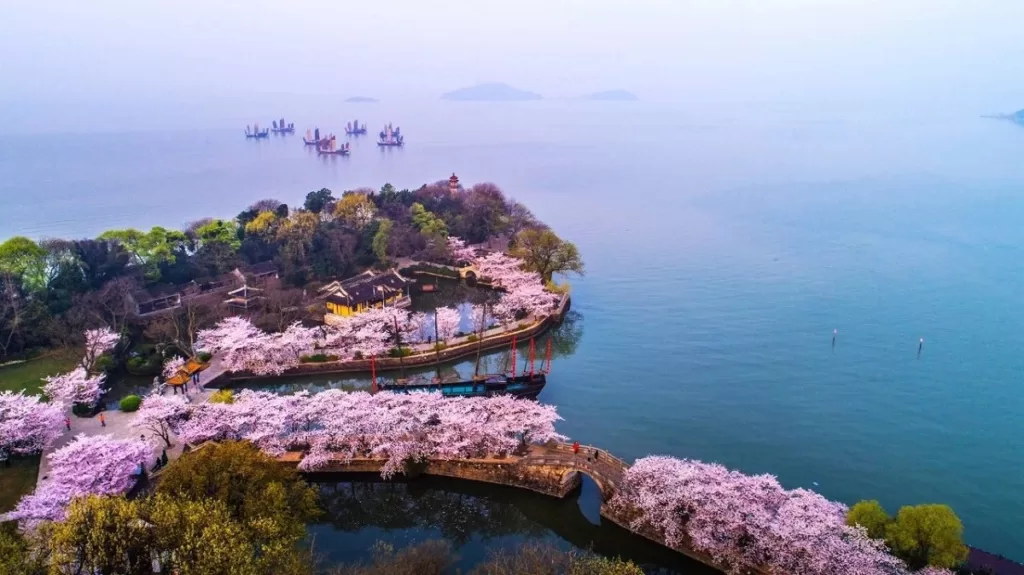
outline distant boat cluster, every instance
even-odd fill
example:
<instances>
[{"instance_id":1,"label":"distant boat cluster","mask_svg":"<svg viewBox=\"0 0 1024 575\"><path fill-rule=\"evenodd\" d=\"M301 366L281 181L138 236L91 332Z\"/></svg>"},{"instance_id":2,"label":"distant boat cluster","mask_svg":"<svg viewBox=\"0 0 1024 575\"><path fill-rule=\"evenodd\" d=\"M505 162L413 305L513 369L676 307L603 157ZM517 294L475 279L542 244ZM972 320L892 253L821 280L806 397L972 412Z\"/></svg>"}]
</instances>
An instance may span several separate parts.
<instances>
[{"instance_id":1,"label":"distant boat cluster","mask_svg":"<svg viewBox=\"0 0 1024 575\"><path fill-rule=\"evenodd\" d=\"M337 137L334 133L321 134L319 126L311 130L307 129L303 138L304 146L314 146L319 155L349 155L351 148L348 142L338 144ZM273 128L260 130L259 125L246 126L245 135L247 139L257 139L268 138L271 131L277 134L291 134L295 132L294 123L288 123L282 118L273 122ZM380 132L377 143L378 147L402 147L405 142L400 127L394 127L388 122ZM350 137L357 137L368 133L367 125L356 120L345 124L345 134Z\"/></svg>"}]
</instances>

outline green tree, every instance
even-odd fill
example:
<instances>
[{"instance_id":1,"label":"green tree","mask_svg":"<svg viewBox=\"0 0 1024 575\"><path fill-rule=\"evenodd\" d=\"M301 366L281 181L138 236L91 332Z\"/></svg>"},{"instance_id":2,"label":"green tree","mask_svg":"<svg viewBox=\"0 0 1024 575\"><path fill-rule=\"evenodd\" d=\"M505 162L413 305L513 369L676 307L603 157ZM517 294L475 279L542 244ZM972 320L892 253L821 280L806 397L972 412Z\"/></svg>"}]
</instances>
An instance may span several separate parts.
<instances>
[{"instance_id":1,"label":"green tree","mask_svg":"<svg viewBox=\"0 0 1024 575\"><path fill-rule=\"evenodd\" d=\"M45 288L45 260L47 253L45 249L32 240L22 236L15 236L0 244L0 275L5 275L19 279L26 288L35 290Z\"/></svg>"},{"instance_id":2,"label":"green tree","mask_svg":"<svg viewBox=\"0 0 1024 575\"><path fill-rule=\"evenodd\" d=\"M147 515L148 523L153 526L153 548L162 559L162 572L173 572L182 575L204 575L264 573L270 574L274 572L258 569L259 559L254 548L247 539L246 531L240 523L233 519L225 503L208 499L195 500L158 494L150 501Z\"/></svg>"},{"instance_id":3,"label":"green tree","mask_svg":"<svg viewBox=\"0 0 1024 575\"><path fill-rule=\"evenodd\" d=\"M160 279L159 264L173 264L176 258L176 254L180 251L187 239L183 232L172 230L157 226L152 228L149 232L143 232L135 229L109 230L100 235L98 239L108 241L117 242L132 255L133 262L144 268L147 278L154 281Z\"/></svg>"},{"instance_id":4,"label":"green tree","mask_svg":"<svg viewBox=\"0 0 1024 575\"><path fill-rule=\"evenodd\" d=\"M180 458L167 467L157 487L157 493L194 499L208 498L225 503L232 517L247 523L261 519L282 520L284 531L301 536L304 532L304 524L319 515L315 491L302 481L295 470L281 465L248 442L226 442L208 445Z\"/></svg>"},{"instance_id":5,"label":"green tree","mask_svg":"<svg viewBox=\"0 0 1024 575\"><path fill-rule=\"evenodd\" d=\"M410 214L414 225L426 236L431 238L442 237L447 237L448 233L447 227L444 221L425 209L423 205L417 202L410 207Z\"/></svg>"},{"instance_id":6,"label":"green tree","mask_svg":"<svg viewBox=\"0 0 1024 575\"><path fill-rule=\"evenodd\" d=\"M555 233L548 229L526 229L518 234L513 255L524 260L526 269L539 273L545 282L551 281L554 273L575 273L583 276L585 269L579 251L573 243L560 239Z\"/></svg>"},{"instance_id":7,"label":"green tree","mask_svg":"<svg viewBox=\"0 0 1024 575\"><path fill-rule=\"evenodd\" d=\"M909 567L916 570L928 566L947 568L954 568L962 564L967 558L968 550L962 541L963 529L961 521L949 506L940 504L925 504L914 506L905 506L900 509L895 519L886 529L886 540L893 552L907 563Z\"/></svg>"},{"instance_id":8,"label":"green tree","mask_svg":"<svg viewBox=\"0 0 1024 575\"><path fill-rule=\"evenodd\" d=\"M859 502L852 507L847 514L846 523L851 526L856 525L864 527L867 531L868 536L874 539L885 539L887 525L893 520L878 501L874 500L865 500Z\"/></svg>"},{"instance_id":9,"label":"green tree","mask_svg":"<svg viewBox=\"0 0 1024 575\"><path fill-rule=\"evenodd\" d=\"M317 214L333 205L335 200L330 189L324 188L317 191L312 191L307 194L305 199L304 208L310 212Z\"/></svg>"},{"instance_id":10,"label":"green tree","mask_svg":"<svg viewBox=\"0 0 1024 575\"><path fill-rule=\"evenodd\" d=\"M368 226L375 216L377 211L376 207L366 194L354 192L344 194L342 199L335 204L334 211L334 216L340 220L348 226L357 230L362 230Z\"/></svg>"},{"instance_id":11,"label":"green tree","mask_svg":"<svg viewBox=\"0 0 1024 575\"><path fill-rule=\"evenodd\" d=\"M48 561L43 547L31 545L15 528L15 522L10 522L5 524L0 524L0 573L12 575L46 575Z\"/></svg>"},{"instance_id":12,"label":"green tree","mask_svg":"<svg viewBox=\"0 0 1024 575\"><path fill-rule=\"evenodd\" d=\"M373 238L372 243L372 248L379 261L383 263L388 261L387 256L393 225L392 221L388 219L382 219L376 233Z\"/></svg>"},{"instance_id":13,"label":"green tree","mask_svg":"<svg viewBox=\"0 0 1024 575\"><path fill-rule=\"evenodd\" d=\"M238 235L237 227L234 223L223 220L211 220L196 227L195 232L195 239L201 247L205 245L213 243L222 244L230 247L233 251L237 251L240 245L240 239Z\"/></svg>"},{"instance_id":14,"label":"green tree","mask_svg":"<svg viewBox=\"0 0 1024 575\"><path fill-rule=\"evenodd\" d=\"M275 232L279 219L275 212L271 211L263 211L250 221L243 226L247 235L254 235L262 237L272 237Z\"/></svg>"},{"instance_id":15,"label":"green tree","mask_svg":"<svg viewBox=\"0 0 1024 575\"><path fill-rule=\"evenodd\" d=\"M140 501L130 501L122 497L89 496L72 501L68 508L66 519L53 525L49 542L54 566L60 573L63 566L77 565L82 573L146 573L150 565L153 546L151 527L139 520L142 515Z\"/></svg>"}]
</instances>

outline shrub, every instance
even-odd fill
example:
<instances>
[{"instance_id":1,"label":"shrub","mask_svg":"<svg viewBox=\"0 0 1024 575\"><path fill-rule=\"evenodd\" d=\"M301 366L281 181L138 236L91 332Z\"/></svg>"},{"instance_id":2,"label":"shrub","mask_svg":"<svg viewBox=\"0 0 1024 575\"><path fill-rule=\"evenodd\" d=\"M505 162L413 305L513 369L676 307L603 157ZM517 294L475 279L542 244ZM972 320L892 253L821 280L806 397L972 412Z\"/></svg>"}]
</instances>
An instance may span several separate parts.
<instances>
[{"instance_id":1,"label":"shrub","mask_svg":"<svg viewBox=\"0 0 1024 575\"><path fill-rule=\"evenodd\" d=\"M220 389L212 394L208 401L211 403L216 403L229 404L233 403L233 390L229 389Z\"/></svg>"},{"instance_id":2,"label":"shrub","mask_svg":"<svg viewBox=\"0 0 1024 575\"><path fill-rule=\"evenodd\" d=\"M545 289L549 292L561 295L565 295L571 291L571 285L567 281L560 284L557 283L552 280L545 283Z\"/></svg>"},{"instance_id":3,"label":"shrub","mask_svg":"<svg viewBox=\"0 0 1024 575\"><path fill-rule=\"evenodd\" d=\"M364 354L360 351L355 351L352 357L356 360L360 360L364 359Z\"/></svg>"},{"instance_id":4,"label":"shrub","mask_svg":"<svg viewBox=\"0 0 1024 575\"><path fill-rule=\"evenodd\" d=\"M443 342L439 342L439 343L434 344L432 348L433 351L441 351L447 348L447 344Z\"/></svg>"},{"instance_id":5,"label":"shrub","mask_svg":"<svg viewBox=\"0 0 1024 575\"><path fill-rule=\"evenodd\" d=\"M307 363L319 363L335 361L339 360L338 356L320 353L315 354L300 356L300 362Z\"/></svg>"},{"instance_id":6,"label":"shrub","mask_svg":"<svg viewBox=\"0 0 1024 575\"><path fill-rule=\"evenodd\" d=\"M117 365L117 362L110 352L105 352L96 359L94 368L96 372L110 372L116 369Z\"/></svg>"},{"instance_id":7,"label":"shrub","mask_svg":"<svg viewBox=\"0 0 1024 575\"><path fill-rule=\"evenodd\" d=\"M129 358L126 364L126 368L129 373L133 375L142 375L148 376L160 374L162 370L160 356L146 356L140 355Z\"/></svg>"},{"instance_id":8,"label":"shrub","mask_svg":"<svg viewBox=\"0 0 1024 575\"><path fill-rule=\"evenodd\" d=\"M886 541L896 556L902 559L913 569L920 569L929 566L944 568L955 568L966 560L969 551L962 541L963 527L961 521L949 506L938 504L927 504L914 506L904 506L898 512L895 519L886 527Z\"/></svg>"},{"instance_id":9,"label":"shrub","mask_svg":"<svg viewBox=\"0 0 1024 575\"><path fill-rule=\"evenodd\" d=\"M865 500L857 503L848 511L846 521L847 525L858 525L865 528L869 537L876 539L883 539L885 536L886 528L892 519L877 500Z\"/></svg>"},{"instance_id":10,"label":"shrub","mask_svg":"<svg viewBox=\"0 0 1024 575\"><path fill-rule=\"evenodd\" d=\"M200 361L205 363L210 361L212 358L212 354L208 352L205 351L197 353L197 357Z\"/></svg>"},{"instance_id":11,"label":"shrub","mask_svg":"<svg viewBox=\"0 0 1024 575\"><path fill-rule=\"evenodd\" d=\"M388 351L388 356L393 358L406 357L410 356L413 352L410 348L406 347L395 347Z\"/></svg>"},{"instance_id":12,"label":"shrub","mask_svg":"<svg viewBox=\"0 0 1024 575\"><path fill-rule=\"evenodd\" d=\"M475 334L470 334L467 338L467 342L475 342L479 340L479 337Z\"/></svg>"},{"instance_id":13,"label":"shrub","mask_svg":"<svg viewBox=\"0 0 1024 575\"><path fill-rule=\"evenodd\" d=\"M137 395L129 395L120 400L119 405L119 409L124 412L134 412L138 410L143 400Z\"/></svg>"}]
</instances>

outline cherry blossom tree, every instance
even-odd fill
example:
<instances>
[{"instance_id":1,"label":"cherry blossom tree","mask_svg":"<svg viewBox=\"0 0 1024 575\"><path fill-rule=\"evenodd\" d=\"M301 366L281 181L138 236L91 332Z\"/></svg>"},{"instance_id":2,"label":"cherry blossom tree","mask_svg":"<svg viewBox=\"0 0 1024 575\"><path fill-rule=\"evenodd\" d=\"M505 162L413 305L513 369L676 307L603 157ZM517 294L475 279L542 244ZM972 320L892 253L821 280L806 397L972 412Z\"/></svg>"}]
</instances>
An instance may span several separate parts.
<instances>
[{"instance_id":1,"label":"cherry blossom tree","mask_svg":"<svg viewBox=\"0 0 1024 575\"><path fill-rule=\"evenodd\" d=\"M772 572L800 575L828 575L836 573L850 573L860 575L895 575L907 573L906 566L887 552L883 542L868 539L865 530L845 525L845 506L803 489L787 491L771 475L747 476L719 465L661 456L641 458L628 470L616 493L608 502L609 510L631 519L631 529L657 533L670 547L689 546L707 553L730 573L744 573L755 568L767 568Z\"/></svg>"},{"instance_id":2,"label":"cherry blossom tree","mask_svg":"<svg viewBox=\"0 0 1024 575\"><path fill-rule=\"evenodd\" d=\"M476 253L474 248L467 247L464 241L457 237L448 236L447 241L447 245L448 253L457 266L461 262L473 262L476 258Z\"/></svg>"},{"instance_id":3,"label":"cherry blossom tree","mask_svg":"<svg viewBox=\"0 0 1024 575\"><path fill-rule=\"evenodd\" d=\"M29 455L39 453L50 447L63 431L63 409L59 403L43 403L38 396L28 396L23 393L0 392L0 453L20 455Z\"/></svg>"},{"instance_id":4,"label":"cherry blossom tree","mask_svg":"<svg viewBox=\"0 0 1024 575\"><path fill-rule=\"evenodd\" d=\"M92 373L95 369L97 359L106 351L113 348L117 344L121 336L109 328L104 328L100 329L88 330L84 331L85 343L85 348L84 355L79 365L88 372Z\"/></svg>"},{"instance_id":5,"label":"cherry blossom tree","mask_svg":"<svg viewBox=\"0 0 1024 575\"><path fill-rule=\"evenodd\" d=\"M103 392L102 386L105 380L105 375L90 377L84 368L78 367L72 371L64 374L44 378L47 383L43 387L44 392L52 401L62 404L81 404L89 406L95 406Z\"/></svg>"},{"instance_id":6,"label":"cherry blossom tree","mask_svg":"<svg viewBox=\"0 0 1024 575\"><path fill-rule=\"evenodd\" d=\"M452 338L459 330L461 324L462 316L461 312L457 309L449 307L442 307L435 310L436 333L434 335L436 341L443 342Z\"/></svg>"},{"instance_id":7,"label":"cherry blossom tree","mask_svg":"<svg viewBox=\"0 0 1024 575\"><path fill-rule=\"evenodd\" d=\"M172 447L171 436L173 428L189 414L189 404L184 396L176 395L165 396L157 393L146 396L131 422L130 427L134 429L148 431L165 442L166 447Z\"/></svg>"},{"instance_id":8,"label":"cherry blossom tree","mask_svg":"<svg viewBox=\"0 0 1024 575\"><path fill-rule=\"evenodd\" d=\"M186 364L186 360L178 356L174 356L165 362L162 369L162 373L165 378L170 378L177 374Z\"/></svg>"},{"instance_id":9,"label":"cherry blossom tree","mask_svg":"<svg viewBox=\"0 0 1024 575\"><path fill-rule=\"evenodd\" d=\"M382 475L387 478L403 471L407 463L428 458L454 459L495 454L509 454L525 443L562 439L553 426L559 418L554 407L508 397L480 398L445 398L439 393L413 393L407 394L328 391L313 395L303 393L287 396L243 389L232 404L203 404L193 407L188 418L179 422L178 437L192 444L210 440L249 440L273 456L288 450L302 450L305 454L299 468L306 470L321 468L333 461L346 462L357 457L384 459Z\"/></svg>"},{"instance_id":10,"label":"cherry blossom tree","mask_svg":"<svg viewBox=\"0 0 1024 575\"><path fill-rule=\"evenodd\" d=\"M43 521L62 520L66 508L72 499L88 495L115 495L127 492L137 481L135 473L139 465L145 465L153 454L153 447L140 440L117 440L108 435L87 436L83 434L78 436L69 444L49 455L50 464L49 479L42 482L33 494L23 497L14 510L2 519L19 521L23 528L30 529Z\"/></svg>"}]
</instances>

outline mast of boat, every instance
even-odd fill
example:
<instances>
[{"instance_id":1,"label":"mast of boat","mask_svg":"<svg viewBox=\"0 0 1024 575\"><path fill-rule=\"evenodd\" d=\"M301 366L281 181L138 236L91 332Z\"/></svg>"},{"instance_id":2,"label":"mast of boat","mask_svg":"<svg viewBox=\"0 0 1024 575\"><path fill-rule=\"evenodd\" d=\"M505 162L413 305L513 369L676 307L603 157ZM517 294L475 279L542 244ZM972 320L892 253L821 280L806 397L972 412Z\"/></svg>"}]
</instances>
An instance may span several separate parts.
<instances>
[{"instance_id":1,"label":"mast of boat","mask_svg":"<svg viewBox=\"0 0 1024 575\"><path fill-rule=\"evenodd\" d=\"M551 366L552 348L552 339L550 336L547 341L546 348L546 360L545 358L546 366L542 369L542 373L546 375L550 373Z\"/></svg>"},{"instance_id":2,"label":"mast of boat","mask_svg":"<svg viewBox=\"0 0 1024 575\"><path fill-rule=\"evenodd\" d=\"M376 377L375 364L375 356L371 356L370 362L371 370L371 389L375 394L378 390Z\"/></svg>"},{"instance_id":3,"label":"mast of boat","mask_svg":"<svg viewBox=\"0 0 1024 575\"><path fill-rule=\"evenodd\" d=\"M435 334L434 338L436 357L436 368L438 383L441 383L440 352L440 347L438 326L437 309L435 304L434 313L434 322Z\"/></svg>"},{"instance_id":4,"label":"mast of boat","mask_svg":"<svg viewBox=\"0 0 1024 575\"><path fill-rule=\"evenodd\" d=\"M487 302L485 301L483 305L483 308L481 316L481 323L478 338L478 343L476 359L474 373L474 377L478 376L481 357L484 329L486 325L487 311Z\"/></svg>"},{"instance_id":5,"label":"mast of boat","mask_svg":"<svg viewBox=\"0 0 1024 575\"><path fill-rule=\"evenodd\" d=\"M516 337L514 333L512 337L511 348L511 361L512 379L514 380L516 376Z\"/></svg>"},{"instance_id":6,"label":"mast of boat","mask_svg":"<svg viewBox=\"0 0 1024 575\"><path fill-rule=\"evenodd\" d=\"M398 355L399 360L401 377L404 379L405 377L405 373L403 355L403 351L401 345L401 339L399 329L398 327L397 314L393 314L395 334L396 344Z\"/></svg>"},{"instance_id":7,"label":"mast of boat","mask_svg":"<svg viewBox=\"0 0 1024 575\"><path fill-rule=\"evenodd\" d=\"M529 376L532 378L534 374L535 363L535 340L531 337L530 341L529 354Z\"/></svg>"}]
</instances>

